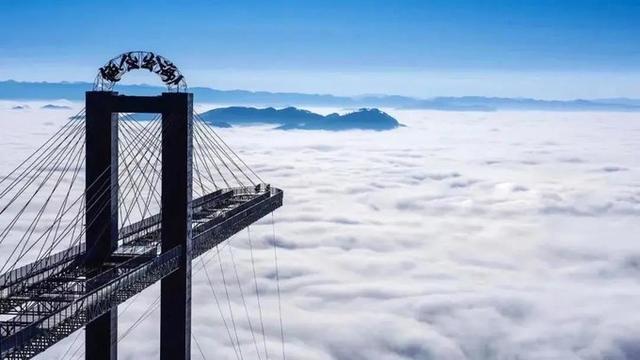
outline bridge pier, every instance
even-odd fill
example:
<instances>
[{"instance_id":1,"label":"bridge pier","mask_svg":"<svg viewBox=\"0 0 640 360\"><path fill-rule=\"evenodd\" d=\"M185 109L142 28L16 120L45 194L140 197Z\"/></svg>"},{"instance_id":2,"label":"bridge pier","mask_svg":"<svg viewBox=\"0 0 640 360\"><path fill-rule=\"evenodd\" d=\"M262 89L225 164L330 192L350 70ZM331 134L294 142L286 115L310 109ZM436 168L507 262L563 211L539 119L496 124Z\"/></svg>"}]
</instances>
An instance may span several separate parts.
<instances>
[{"instance_id":1,"label":"bridge pier","mask_svg":"<svg viewBox=\"0 0 640 360\"><path fill-rule=\"evenodd\" d=\"M118 231L118 114L113 112L110 105L113 92L86 92L86 188L91 190L86 192L85 198L86 210L86 219L95 219L86 224L86 253L85 264L97 274L102 270L105 261L117 247ZM117 305L112 309L87 325L85 335L85 351L87 360L117 360ZM97 287L101 284L91 284Z\"/></svg>"},{"instance_id":2,"label":"bridge pier","mask_svg":"<svg viewBox=\"0 0 640 360\"><path fill-rule=\"evenodd\" d=\"M160 360L190 360L191 334L191 305L192 209L191 205L192 195L192 154L193 96L189 93L162 93L162 100L164 108L162 114L162 182L161 205L162 209L161 236L162 253L181 245L182 250L181 262L178 270L161 280Z\"/></svg>"}]
</instances>

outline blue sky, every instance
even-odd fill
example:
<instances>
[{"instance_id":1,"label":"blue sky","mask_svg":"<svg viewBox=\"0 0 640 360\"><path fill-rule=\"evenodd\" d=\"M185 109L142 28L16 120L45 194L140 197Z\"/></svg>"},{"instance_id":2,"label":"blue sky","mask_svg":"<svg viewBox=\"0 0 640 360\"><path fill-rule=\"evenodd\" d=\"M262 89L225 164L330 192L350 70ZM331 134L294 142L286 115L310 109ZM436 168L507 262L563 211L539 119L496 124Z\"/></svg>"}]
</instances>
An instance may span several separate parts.
<instances>
[{"instance_id":1,"label":"blue sky","mask_svg":"<svg viewBox=\"0 0 640 360\"><path fill-rule=\"evenodd\" d=\"M640 1L548 0L477 1L472 0L324 1L105 1L49 0L9 1L0 1L0 78L24 80L91 80L97 67L109 58L129 49L150 49L167 56L180 66L192 85L261 90L320 92L341 94L394 93L417 96L458 95L465 94L556 98L618 96L640 96ZM153 79L131 77L126 80L153 82Z\"/></svg>"}]
</instances>

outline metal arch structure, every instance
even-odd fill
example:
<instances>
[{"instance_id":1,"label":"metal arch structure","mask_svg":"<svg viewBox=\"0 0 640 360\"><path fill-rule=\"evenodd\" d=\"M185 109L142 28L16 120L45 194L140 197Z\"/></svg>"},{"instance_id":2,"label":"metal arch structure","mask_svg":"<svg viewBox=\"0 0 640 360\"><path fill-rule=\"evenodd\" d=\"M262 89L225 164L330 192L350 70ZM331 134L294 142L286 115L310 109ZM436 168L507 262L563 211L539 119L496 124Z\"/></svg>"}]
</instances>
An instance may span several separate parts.
<instances>
[{"instance_id":1,"label":"metal arch structure","mask_svg":"<svg viewBox=\"0 0 640 360\"><path fill-rule=\"evenodd\" d=\"M122 54L109 60L105 65L100 68L94 82L94 91L111 91L117 82L119 82L126 73L133 70L147 70L158 75L167 87L169 91L184 92L187 90L187 85L184 77L175 64L166 58L153 52L141 51L131 51Z\"/></svg>"}]
</instances>

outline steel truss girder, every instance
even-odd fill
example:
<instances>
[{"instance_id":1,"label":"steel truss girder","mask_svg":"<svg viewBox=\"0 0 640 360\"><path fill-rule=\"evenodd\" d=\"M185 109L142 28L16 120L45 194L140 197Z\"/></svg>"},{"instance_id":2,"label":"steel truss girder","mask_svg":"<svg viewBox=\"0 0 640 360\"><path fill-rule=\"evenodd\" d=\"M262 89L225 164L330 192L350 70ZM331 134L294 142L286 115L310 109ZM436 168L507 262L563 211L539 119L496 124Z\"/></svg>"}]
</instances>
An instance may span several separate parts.
<instances>
[{"instance_id":1,"label":"steel truss girder","mask_svg":"<svg viewBox=\"0 0 640 360\"><path fill-rule=\"evenodd\" d=\"M3 338L0 342L0 347L3 359L28 359L38 354L57 342L108 311L114 306L120 304L162 278L170 274L178 268L181 247L177 247L161 255L146 264L141 265L133 271L105 284L88 294L74 301L57 312L26 327L17 333Z\"/></svg>"},{"instance_id":2,"label":"steel truss girder","mask_svg":"<svg viewBox=\"0 0 640 360\"><path fill-rule=\"evenodd\" d=\"M88 273L80 268L74 268L67 272L60 272L51 278L52 283L37 283L25 288L24 296L0 298L0 309L5 309L4 314L17 314L24 317L24 321L17 317L14 322L0 322L0 354L3 359L28 359L45 350L55 343L134 295L140 292L151 284L173 272L177 266L178 259L163 261L165 254L156 256L157 247L152 246L150 250L135 257L115 254L114 266L88 281L105 284L86 294ZM282 190L266 187L219 190L191 202L199 221L194 221L192 252L194 259L222 242L249 225L281 206L283 197ZM142 232L156 231L154 222L158 220L159 216L146 218L138 230ZM122 282L135 274L140 274L141 269L147 269L145 275L134 281Z\"/></svg>"}]
</instances>

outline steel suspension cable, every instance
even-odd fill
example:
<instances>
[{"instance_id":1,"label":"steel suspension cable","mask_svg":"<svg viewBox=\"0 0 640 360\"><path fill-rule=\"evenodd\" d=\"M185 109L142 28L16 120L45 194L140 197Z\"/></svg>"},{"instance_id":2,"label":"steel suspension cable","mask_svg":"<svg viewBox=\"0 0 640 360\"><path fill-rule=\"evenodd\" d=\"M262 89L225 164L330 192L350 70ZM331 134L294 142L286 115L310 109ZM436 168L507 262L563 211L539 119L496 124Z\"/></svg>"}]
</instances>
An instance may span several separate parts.
<instances>
[{"instance_id":1,"label":"steel suspension cable","mask_svg":"<svg viewBox=\"0 0 640 360\"><path fill-rule=\"evenodd\" d=\"M198 119L203 123L204 123L206 127L213 135L216 138L239 160L258 180L260 183L264 183L261 177L236 153L217 133L201 116L200 114L194 112L194 116Z\"/></svg>"},{"instance_id":2,"label":"steel suspension cable","mask_svg":"<svg viewBox=\"0 0 640 360\"><path fill-rule=\"evenodd\" d=\"M203 128L202 133L204 138L212 145L212 149L216 152L222 153L241 174L246 178L247 178L252 185L255 185L255 182L249 177L247 175L242 169L218 142L206 131L211 129L211 127L207 125L204 125L200 127ZM234 176L239 183L241 182L234 172L227 167L227 168ZM222 160L226 167L226 161Z\"/></svg>"},{"instance_id":3,"label":"steel suspension cable","mask_svg":"<svg viewBox=\"0 0 640 360\"><path fill-rule=\"evenodd\" d=\"M274 256L275 269L277 292L278 304L278 308L280 327L282 350L282 354L283 360L286 360L285 349L285 339L283 323L282 315L281 300L280 282L279 275L279 270L277 252L277 243L275 231L275 224L273 212L271 214L272 233Z\"/></svg>"},{"instance_id":4,"label":"steel suspension cable","mask_svg":"<svg viewBox=\"0 0 640 360\"><path fill-rule=\"evenodd\" d=\"M40 183L22 207L0 234L0 244L2 244L32 202L40 191L45 185L59 166L66 161L73 157L75 150L72 152L67 151L67 147L60 152L60 156L56 156L54 163L50 165L50 171L46 173L45 178ZM37 214L35 219L29 227L21 239L12 252L9 258L14 255L18 248L24 241L30 232L34 223L37 224L51 197L60 183L62 177L60 177L46 202ZM68 168L65 168L61 175L64 176ZM74 149L80 139L80 136L74 145ZM0 272L4 269L3 267Z\"/></svg>"},{"instance_id":5,"label":"steel suspension cable","mask_svg":"<svg viewBox=\"0 0 640 360\"><path fill-rule=\"evenodd\" d=\"M209 159L220 176L220 177L225 184L227 188L231 187L226 179L222 173L221 169L218 166L214 159L212 159L212 155L206 150L208 150L207 143L203 141L197 126L195 126L194 135L195 141L198 145L199 151L200 149L201 156L205 156ZM210 169L207 167L209 169L208 173L212 180L212 182L214 181ZM198 138L200 140L198 143Z\"/></svg>"},{"instance_id":6,"label":"steel suspension cable","mask_svg":"<svg viewBox=\"0 0 640 360\"><path fill-rule=\"evenodd\" d=\"M141 188L138 187L138 183L129 168L129 165L133 164L138 170L140 174L139 178L141 178L144 183L142 186L148 185L150 189L155 189L155 184L151 183L146 176L146 170L147 166L151 162L145 162L145 168L146 169L142 170L137 160L136 154L138 149L136 148L132 150L128 150L128 146L123 147L123 152L128 151L130 161L128 162L124 159L125 167L124 165L125 171L129 176L125 179L128 179L134 190L137 194L142 194ZM151 190L147 198L141 206L136 200L135 204L143 220L148 209L146 205L144 210L141 207L150 203L150 199L152 198L154 193ZM126 203L127 198L122 198L122 204ZM126 137L123 133L123 138L127 138ZM126 225L124 222L122 226Z\"/></svg>"},{"instance_id":7,"label":"steel suspension cable","mask_svg":"<svg viewBox=\"0 0 640 360\"><path fill-rule=\"evenodd\" d=\"M131 123L123 122L123 127L132 132L136 132L142 136L143 142L139 143L130 138L126 131L123 135L129 144L133 144L132 149L124 148L131 153L140 153L145 161L155 160L157 162L161 162L160 153L160 145L161 139L155 136L151 136L155 133L159 132L161 123L155 120L149 122L146 126L132 125L136 123L133 119ZM150 168L156 173L160 173L160 171L154 167ZM156 190L154 194L160 195ZM146 173L141 174L146 177ZM156 154L156 150L158 150L158 154ZM152 155L155 159L151 158Z\"/></svg>"},{"instance_id":8,"label":"steel suspension cable","mask_svg":"<svg viewBox=\"0 0 640 360\"><path fill-rule=\"evenodd\" d=\"M26 177L27 179L18 190L16 194L5 204L0 212L0 214L4 213L9 206L24 192L26 188L32 184L42 173L38 170L54 161L65 153L57 150L64 144L67 144L79 134L83 129L82 123L70 129L59 142L53 143L56 146L52 148L41 157L37 157L37 163L35 163L26 170L26 173L22 173L15 178L0 194L0 198L2 198L9 193Z\"/></svg>"},{"instance_id":9,"label":"steel suspension cable","mask_svg":"<svg viewBox=\"0 0 640 360\"><path fill-rule=\"evenodd\" d=\"M231 163L251 184L255 186L255 182L249 177L222 146L216 140L210 133L212 130L211 126L201 123L200 129L202 129L201 132L206 141L211 145L214 152L218 153L222 153ZM239 183L241 183L238 177L236 177L234 172L227 167L228 169L234 176ZM226 167L226 161L221 159L224 163Z\"/></svg>"},{"instance_id":10,"label":"steel suspension cable","mask_svg":"<svg viewBox=\"0 0 640 360\"><path fill-rule=\"evenodd\" d=\"M263 359L262 358L259 351L258 346L253 327L253 325L250 318L248 309L244 294L241 283L239 277L236 264L231 247L228 247L228 251L232 262L232 266L234 271L239 291L245 312L247 320L254 344L257 356L259 360Z\"/></svg>"},{"instance_id":11,"label":"steel suspension cable","mask_svg":"<svg viewBox=\"0 0 640 360\"><path fill-rule=\"evenodd\" d=\"M28 249L26 248L35 230L53 195L56 191L61 182L65 176L71 165L82 159L82 146L80 146L79 150L73 149L70 152L69 160L60 174L52 190L37 214L36 217L29 226L18 243L14 248L9 257L9 259L13 256L18 248L22 245L18 258L15 261L14 265L18 263L38 242L32 242ZM8 260L0 269L0 273L3 273L8 263ZM49 236L48 234L43 247L46 245L46 240ZM68 196L68 192L65 198L65 203ZM58 211L58 213L62 210L62 206ZM62 220L58 218L57 220Z\"/></svg>"},{"instance_id":12,"label":"steel suspension cable","mask_svg":"<svg viewBox=\"0 0 640 360\"><path fill-rule=\"evenodd\" d=\"M196 131L194 133L198 135L200 139L200 141L207 145L207 149L212 151L213 154L219 159L222 164L232 176L241 187L244 187L241 180L238 177L231 169L229 166L219 154L216 147L211 145L204 135L202 133L197 126L195 127ZM227 186L229 186L224 176L224 175L220 174ZM205 153L211 156L209 152Z\"/></svg>"},{"instance_id":13,"label":"steel suspension cable","mask_svg":"<svg viewBox=\"0 0 640 360\"><path fill-rule=\"evenodd\" d=\"M39 147L8 174L0 179L0 185L5 182L5 180L9 179L35 156L38 155L30 165L18 175L12 178L14 179L5 189L0 192L0 199L4 196L6 192L12 188L12 184L18 181L24 177L26 172L41 156L42 152L47 153L49 148L54 144L50 141L54 141L61 139L60 134L64 134L68 130L73 131L74 123L81 114L85 112L84 107L79 113L71 117L69 121L60 128ZM77 123L74 127L78 127ZM79 125L82 125L81 121Z\"/></svg>"},{"instance_id":14,"label":"steel suspension cable","mask_svg":"<svg viewBox=\"0 0 640 360\"><path fill-rule=\"evenodd\" d=\"M238 347L239 354L241 359L243 359L243 357L239 338L234 317L227 285L222 264L222 261L220 255L220 251L217 252L218 260L219 265L225 291L231 321L236 340Z\"/></svg>"},{"instance_id":15,"label":"steel suspension cable","mask_svg":"<svg viewBox=\"0 0 640 360\"><path fill-rule=\"evenodd\" d=\"M264 349L265 355L265 359L269 359L268 352L266 342L266 338L264 325L263 318L263 313L260 298L258 286L255 266L255 262L253 248L251 237L251 231L249 225L247 228L247 235L250 252L250 259L252 270L255 289L256 298L257 304L259 311L259 317Z\"/></svg>"}]
</instances>

